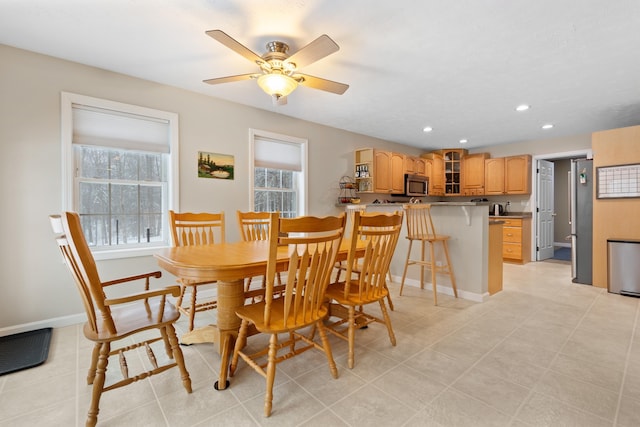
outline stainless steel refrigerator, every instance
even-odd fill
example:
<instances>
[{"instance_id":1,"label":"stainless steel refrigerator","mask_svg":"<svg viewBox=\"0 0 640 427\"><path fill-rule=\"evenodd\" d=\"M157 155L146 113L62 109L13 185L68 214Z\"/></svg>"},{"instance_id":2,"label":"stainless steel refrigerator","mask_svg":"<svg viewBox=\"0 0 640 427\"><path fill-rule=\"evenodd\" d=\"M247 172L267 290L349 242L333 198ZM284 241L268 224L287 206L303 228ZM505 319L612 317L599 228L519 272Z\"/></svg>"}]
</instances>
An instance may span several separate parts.
<instances>
[{"instance_id":1,"label":"stainless steel refrigerator","mask_svg":"<svg viewBox=\"0 0 640 427\"><path fill-rule=\"evenodd\" d=\"M592 253L593 201L594 177L592 160L583 159L577 160L573 159L571 163L571 169L569 173L569 201L570 205L569 220L571 227L572 282L592 285Z\"/></svg>"}]
</instances>

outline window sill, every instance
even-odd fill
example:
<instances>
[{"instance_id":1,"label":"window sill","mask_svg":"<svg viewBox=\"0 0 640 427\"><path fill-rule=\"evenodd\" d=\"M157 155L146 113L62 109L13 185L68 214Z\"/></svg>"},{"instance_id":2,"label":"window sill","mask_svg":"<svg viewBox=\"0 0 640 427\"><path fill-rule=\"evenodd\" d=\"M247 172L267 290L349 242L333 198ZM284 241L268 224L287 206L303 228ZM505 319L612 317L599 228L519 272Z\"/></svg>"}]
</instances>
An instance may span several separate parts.
<instances>
[{"instance_id":1,"label":"window sill","mask_svg":"<svg viewBox=\"0 0 640 427\"><path fill-rule=\"evenodd\" d=\"M109 250L93 251L93 256L96 261L140 257L152 256L161 249L169 246L163 245L159 245L159 246L140 248L121 249L115 250Z\"/></svg>"}]
</instances>

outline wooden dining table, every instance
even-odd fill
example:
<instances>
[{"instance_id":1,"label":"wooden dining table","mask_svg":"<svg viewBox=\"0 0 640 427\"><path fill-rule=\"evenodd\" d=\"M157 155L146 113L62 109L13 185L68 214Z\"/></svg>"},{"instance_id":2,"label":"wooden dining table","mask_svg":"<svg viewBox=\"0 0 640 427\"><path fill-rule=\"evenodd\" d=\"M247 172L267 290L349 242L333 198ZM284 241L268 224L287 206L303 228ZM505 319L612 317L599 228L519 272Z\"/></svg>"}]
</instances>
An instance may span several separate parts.
<instances>
[{"instance_id":1,"label":"wooden dining table","mask_svg":"<svg viewBox=\"0 0 640 427\"><path fill-rule=\"evenodd\" d=\"M211 245L170 247L162 249L154 255L159 266L180 279L194 281L217 281L217 324L195 329L181 337L181 344L214 342L221 359L219 377L214 386L219 390L225 389L229 384L227 378L229 360L241 322L234 311L245 304L244 279L250 277L261 276L265 274L269 248L269 241L241 241L233 243L223 243ZM289 259L288 247L279 247L277 271L284 271L287 267ZM349 239L343 239L337 257L338 261L348 259Z\"/></svg>"}]
</instances>

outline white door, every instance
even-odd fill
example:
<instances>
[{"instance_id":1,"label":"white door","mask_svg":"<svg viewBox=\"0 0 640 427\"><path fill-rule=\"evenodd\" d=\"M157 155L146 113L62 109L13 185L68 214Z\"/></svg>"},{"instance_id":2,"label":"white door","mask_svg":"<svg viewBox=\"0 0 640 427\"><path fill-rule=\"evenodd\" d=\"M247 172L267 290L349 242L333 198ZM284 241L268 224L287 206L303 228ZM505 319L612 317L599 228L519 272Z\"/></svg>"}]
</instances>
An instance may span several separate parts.
<instances>
[{"instance_id":1,"label":"white door","mask_svg":"<svg viewBox=\"0 0 640 427\"><path fill-rule=\"evenodd\" d=\"M554 163L544 160L538 160L537 169L537 210L538 208L536 231L537 229L537 245L538 249L536 258L538 261L554 257L554 219L555 215L554 208Z\"/></svg>"}]
</instances>

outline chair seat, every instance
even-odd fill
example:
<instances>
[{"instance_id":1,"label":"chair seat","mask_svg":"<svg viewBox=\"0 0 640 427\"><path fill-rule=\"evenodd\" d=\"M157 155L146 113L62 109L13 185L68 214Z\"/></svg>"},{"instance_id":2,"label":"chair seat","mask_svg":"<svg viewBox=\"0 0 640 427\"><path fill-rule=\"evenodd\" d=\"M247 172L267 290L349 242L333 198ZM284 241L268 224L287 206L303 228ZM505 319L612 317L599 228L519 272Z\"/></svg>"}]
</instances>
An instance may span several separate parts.
<instances>
[{"instance_id":1,"label":"chair seat","mask_svg":"<svg viewBox=\"0 0 640 427\"><path fill-rule=\"evenodd\" d=\"M272 301L271 308L271 318L270 323L267 327L264 322L265 302L261 301L250 305L246 305L236 310L236 315L242 319L250 321L259 332L268 334L293 331L313 324L324 317L328 312L328 308L325 306L319 309L319 316L311 318L307 316L306 319L299 315L295 318L292 314L287 320L287 327L284 326L284 298L277 298Z\"/></svg>"},{"instance_id":2,"label":"chair seat","mask_svg":"<svg viewBox=\"0 0 640 427\"><path fill-rule=\"evenodd\" d=\"M111 309L111 315L117 331L115 334L110 334L103 323L98 322L97 326L99 330L96 333L92 331L90 325L86 323L83 330L85 337L90 340L98 342L120 339L147 329L156 329L158 325L167 324L171 324L178 320L180 313L172 303L165 301L161 317L159 315L161 311L160 306L161 302L160 298L154 298L149 300L148 309L142 301L120 307L115 307ZM147 316L140 316L146 311Z\"/></svg>"},{"instance_id":3,"label":"chair seat","mask_svg":"<svg viewBox=\"0 0 640 427\"><path fill-rule=\"evenodd\" d=\"M359 286L357 281L351 281L348 296L346 299L344 293L345 282L334 283L329 285L325 293L326 296L336 301L340 304L347 305L364 305L372 303L384 298L388 295L388 288L384 287L375 289L375 293L361 296L359 290Z\"/></svg>"}]
</instances>

